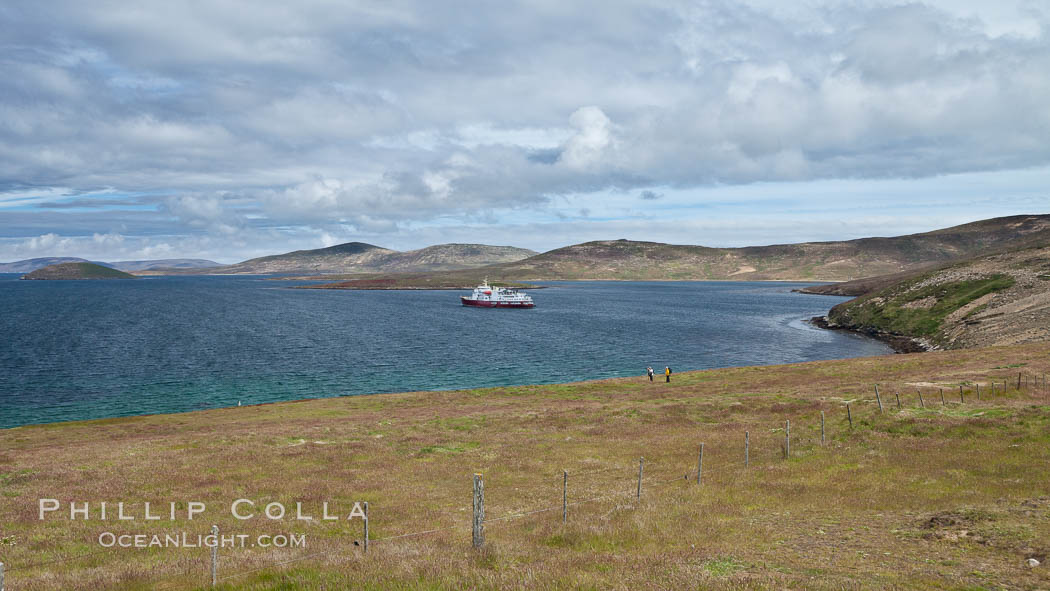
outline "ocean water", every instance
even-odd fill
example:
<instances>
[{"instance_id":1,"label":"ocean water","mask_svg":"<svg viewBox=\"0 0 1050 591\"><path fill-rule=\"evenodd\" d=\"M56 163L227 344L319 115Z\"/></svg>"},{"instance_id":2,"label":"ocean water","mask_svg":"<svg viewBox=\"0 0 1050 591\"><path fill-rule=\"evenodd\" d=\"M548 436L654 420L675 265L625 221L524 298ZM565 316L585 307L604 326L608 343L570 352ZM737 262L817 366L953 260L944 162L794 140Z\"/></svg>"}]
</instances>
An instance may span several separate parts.
<instances>
[{"instance_id":1,"label":"ocean water","mask_svg":"<svg viewBox=\"0 0 1050 591\"><path fill-rule=\"evenodd\" d=\"M459 304L460 291L349 291L288 289L293 283L254 277L163 277L124 281L18 281L18 275L0 275L0 428L35 423L181 411L315 397L559 382L644 374L646 365L684 370L887 354L890 348L866 337L815 328L803 322L847 298L800 295L790 290L805 284L732 282L553 282L551 288L531 291L538 307L528 310L466 308Z\"/></svg>"}]
</instances>

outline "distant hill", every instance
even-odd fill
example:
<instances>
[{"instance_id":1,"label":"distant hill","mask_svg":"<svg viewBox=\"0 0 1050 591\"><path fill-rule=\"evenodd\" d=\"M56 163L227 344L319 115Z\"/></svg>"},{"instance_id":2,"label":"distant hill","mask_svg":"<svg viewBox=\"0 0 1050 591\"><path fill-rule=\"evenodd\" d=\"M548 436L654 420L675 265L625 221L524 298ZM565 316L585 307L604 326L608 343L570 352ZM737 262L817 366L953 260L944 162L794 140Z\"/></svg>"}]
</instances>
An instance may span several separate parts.
<instances>
[{"instance_id":1,"label":"distant hill","mask_svg":"<svg viewBox=\"0 0 1050 591\"><path fill-rule=\"evenodd\" d=\"M47 266L33 271L21 278L25 280L49 280L110 279L134 279L136 276L112 268L88 262L66 262Z\"/></svg>"},{"instance_id":2,"label":"distant hill","mask_svg":"<svg viewBox=\"0 0 1050 591\"><path fill-rule=\"evenodd\" d=\"M867 284L870 290L862 296L834 307L827 316L830 325L887 337L901 336L917 339L927 348L955 349L1050 340L1050 240L1042 244L976 257L903 276L872 278ZM859 282L854 288L865 285Z\"/></svg>"},{"instance_id":3,"label":"distant hill","mask_svg":"<svg viewBox=\"0 0 1050 591\"><path fill-rule=\"evenodd\" d=\"M495 264L519 261L538 254L534 251L510 246L493 246L477 244L461 244L451 243L431 246L415 250L402 252L386 257L382 264L384 269L391 272L436 271L475 268Z\"/></svg>"},{"instance_id":4,"label":"distant hill","mask_svg":"<svg viewBox=\"0 0 1050 591\"><path fill-rule=\"evenodd\" d=\"M1050 238L1050 214L997 218L930 232L896 237L732 248L713 248L621 240L590 242L558 249L518 262L500 266L500 277L517 280L543 279L724 280L780 280L837 281L898 272L981 253L990 249L1017 246L1041 237Z\"/></svg>"},{"instance_id":5,"label":"distant hill","mask_svg":"<svg viewBox=\"0 0 1050 591\"><path fill-rule=\"evenodd\" d=\"M156 260L119 261L113 262L99 263L122 271L131 272L146 270L165 269L204 269L223 266L221 264L214 261L203 259L161 259Z\"/></svg>"},{"instance_id":6,"label":"distant hill","mask_svg":"<svg viewBox=\"0 0 1050 591\"><path fill-rule=\"evenodd\" d=\"M395 251L362 242L351 242L325 248L308 250L300 250L287 253L256 258L231 265L210 269L208 273L225 274L263 274L301 272L329 273L352 272L356 269L364 269L373 270L376 261L385 255L397 253Z\"/></svg>"},{"instance_id":7,"label":"distant hill","mask_svg":"<svg viewBox=\"0 0 1050 591\"><path fill-rule=\"evenodd\" d=\"M0 263L0 273L28 273L41 268L60 263L87 262L109 267L128 272L161 268L196 269L221 266L213 261L202 259L171 259L107 262L99 261L90 261L86 259L75 257L46 257L23 260L10 263Z\"/></svg>"},{"instance_id":8,"label":"distant hill","mask_svg":"<svg viewBox=\"0 0 1050 591\"><path fill-rule=\"evenodd\" d=\"M84 262L92 262L82 258L72 257L43 257L17 261L9 263L0 263L0 273L28 273L35 270L52 265L63 263Z\"/></svg>"},{"instance_id":9,"label":"distant hill","mask_svg":"<svg viewBox=\"0 0 1050 591\"><path fill-rule=\"evenodd\" d=\"M587 242L550 251L518 261L458 271L389 276L376 274L360 278L375 281L392 279L399 288L432 285L470 286L485 278L510 281L579 280L757 280L838 281L918 270L949 261L998 250L1020 247L1041 240L1050 240L1050 215L1027 215L991 219L930 232L894 237L733 248L719 248L621 240Z\"/></svg>"},{"instance_id":10,"label":"distant hill","mask_svg":"<svg viewBox=\"0 0 1050 591\"><path fill-rule=\"evenodd\" d=\"M284 254L256 258L232 265L206 269L208 274L274 274L281 273L326 274L390 273L455 270L519 260L537 254L530 250L506 246L494 246L475 244L443 244L410 251L398 251L360 242L352 242L325 248L296 251Z\"/></svg>"}]
</instances>

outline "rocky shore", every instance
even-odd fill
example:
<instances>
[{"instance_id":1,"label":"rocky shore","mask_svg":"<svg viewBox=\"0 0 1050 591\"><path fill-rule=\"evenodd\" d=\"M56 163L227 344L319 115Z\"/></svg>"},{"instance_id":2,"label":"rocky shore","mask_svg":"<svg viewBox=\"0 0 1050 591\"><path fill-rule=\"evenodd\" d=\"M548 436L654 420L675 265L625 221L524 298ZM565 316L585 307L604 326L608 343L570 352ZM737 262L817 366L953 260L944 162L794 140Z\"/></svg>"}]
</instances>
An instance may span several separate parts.
<instances>
[{"instance_id":1,"label":"rocky shore","mask_svg":"<svg viewBox=\"0 0 1050 591\"><path fill-rule=\"evenodd\" d=\"M859 328L852 328L839 325L830 320L827 316L817 316L810 319L810 323L822 329L845 331L868 336L884 342L892 348L895 353L913 353L924 352L937 349L932 344L922 339L882 331L871 327Z\"/></svg>"}]
</instances>

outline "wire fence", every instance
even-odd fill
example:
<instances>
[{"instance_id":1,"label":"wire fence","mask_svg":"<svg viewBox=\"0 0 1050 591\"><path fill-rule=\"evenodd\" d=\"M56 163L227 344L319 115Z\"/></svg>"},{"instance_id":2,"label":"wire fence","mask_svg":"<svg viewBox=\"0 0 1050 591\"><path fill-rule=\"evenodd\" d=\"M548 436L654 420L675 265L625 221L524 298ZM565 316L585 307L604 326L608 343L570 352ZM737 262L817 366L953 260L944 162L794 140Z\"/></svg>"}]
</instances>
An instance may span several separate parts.
<instances>
[{"instance_id":1,"label":"wire fence","mask_svg":"<svg viewBox=\"0 0 1050 591\"><path fill-rule=\"evenodd\" d=\"M512 510L495 517L484 516L479 522L481 527L498 525L541 514L562 511L562 521L567 520L569 508L620 498L640 500L647 490L679 482L702 486L705 478L717 475L729 475L731 487L748 471L752 464L767 465L791 457L792 441L797 451L826 448L828 429L826 410L820 410L820 435L814 435L815 423L795 424L793 434L789 420L782 427L763 424L747 424L733 462L726 459L725 450L719 450L719 462L710 462L712 450L707 449L708 459L704 459L704 444L698 443L699 453L695 464L672 464L670 460L652 461L640 458L638 466L621 463L575 472L564 471L556 477L561 483L561 503L534 508ZM854 422L870 423L874 418L896 410L930 409L988 401L1004 395L1024 393L1050 395L1046 374L1029 374L1020 371L1015 380L999 377L992 381L963 383L947 388L938 385L897 387L883 391L876 384L873 396L843 400L838 407L843 410L835 425L834 434L847 436L854 431ZM358 558L373 544L384 544L458 530L472 530L471 523L458 523L442 527L369 538L366 524L361 539L350 539L348 543L298 556L276 558L259 565L218 576L218 565L232 559L240 562L259 561L258 557L226 553L219 555L213 550L211 562L200 558L187 561L199 570L204 562L211 568L213 584L309 560L341 554L343 561ZM5 587L5 575L32 571L59 563L66 564L112 552L106 549L25 564L5 565L0 561L0 591L14 591L9 576ZM622 490L612 491L613 482L587 483L580 488L586 492L601 488L600 494L570 501L568 484L584 477L621 474L616 483ZM156 589L174 589L187 585L186 578L194 578L190 572L164 577L169 580L154 581ZM376 506L382 511L413 508L408 505ZM444 514L451 514L461 507L444 507ZM549 494L552 490L542 489L539 494ZM646 468L659 472L644 474ZM629 481L622 474L626 472L632 476ZM866 406L865 412L860 412L858 406ZM367 515L365 521L375 518Z\"/></svg>"}]
</instances>

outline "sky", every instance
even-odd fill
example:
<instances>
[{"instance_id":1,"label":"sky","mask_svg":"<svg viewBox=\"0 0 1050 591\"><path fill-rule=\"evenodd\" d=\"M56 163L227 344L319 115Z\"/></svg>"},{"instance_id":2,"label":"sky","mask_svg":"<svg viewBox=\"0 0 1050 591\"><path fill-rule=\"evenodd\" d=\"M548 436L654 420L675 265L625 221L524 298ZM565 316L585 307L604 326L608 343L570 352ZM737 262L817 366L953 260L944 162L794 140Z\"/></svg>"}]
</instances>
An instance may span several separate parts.
<instances>
[{"instance_id":1,"label":"sky","mask_svg":"<svg viewBox=\"0 0 1050 591\"><path fill-rule=\"evenodd\" d=\"M914 233L991 217L1050 211L1050 6L1043 0L806 1L752 0L386 2L225 0L153 1L7 0L0 4L0 262L47 256L77 256L99 260L207 258L222 262L357 240L402 250L449 242L513 245L541 251L590 240L622 238L714 246L737 246Z\"/></svg>"}]
</instances>

